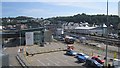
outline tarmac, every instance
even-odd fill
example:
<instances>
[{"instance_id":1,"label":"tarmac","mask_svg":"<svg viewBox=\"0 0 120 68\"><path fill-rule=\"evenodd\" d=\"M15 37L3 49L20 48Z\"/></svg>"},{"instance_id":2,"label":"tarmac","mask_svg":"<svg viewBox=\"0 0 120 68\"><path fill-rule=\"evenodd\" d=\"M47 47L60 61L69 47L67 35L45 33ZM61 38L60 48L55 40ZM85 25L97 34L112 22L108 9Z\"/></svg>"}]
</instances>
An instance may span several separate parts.
<instances>
[{"instance_id":1,"label":"tarmac","mask_svg":"<svg viewBox=\"0 0 120 68\"><path fill-rule=\"evenodd\" d=\"M65 44L63 44L59 42L51 42L53 43L48 44L50 43L45 44L44 47L38 46L40 45L27 46L25 47L26 51L27 54L30 55L40 54L45 53L54 52L58 51L62 51L66 50L67 45Z\"/></svg>"},{"instance_id":2,"label":"tarmac","mask_svg":"<svg viewBox=\"0 0 120 68\"><path fill-rule=\"evenodd\" d=\"M42 47L38 46L40 45L26 46L24 47L26 51L26 53L29 55L24 54L24 52L20 53L19 52L17 56L19 59L18 60L23 63L20 63L23 65L21 66L28 67L26 66L30 66L32 65L28 62L30 62L29 57L32 56L40 54L45 53L55 52L62 51L66 50L67 46L67 44L60 42L56 42L58 41L54 42L49 43L51 44L48 43L44 45L46 46ZM94 56L97 55L95 56L100 55L103 59L105 55L105 46L107 45L95 43L90 43L86 45L82 44L82 45L79 43L75 43L72 45L75 45L75 51L78 52L82 52L90 56ZM113 46L109 46L108 48L110 51L110 48L113 52L114 51L119 49ZM109 59L114 58L114 54L113 56L114 53L110 53L112 52L108 53ZM97 48L99 47L101 49L97 50L96 48L96 44L98 47ZM87 48L85 47L89 48L89 50L84 48ZM103 46L98 46L100 45L101 45ZM91 47L92 46L94 47Z\"/></svg>"}]
</instances>

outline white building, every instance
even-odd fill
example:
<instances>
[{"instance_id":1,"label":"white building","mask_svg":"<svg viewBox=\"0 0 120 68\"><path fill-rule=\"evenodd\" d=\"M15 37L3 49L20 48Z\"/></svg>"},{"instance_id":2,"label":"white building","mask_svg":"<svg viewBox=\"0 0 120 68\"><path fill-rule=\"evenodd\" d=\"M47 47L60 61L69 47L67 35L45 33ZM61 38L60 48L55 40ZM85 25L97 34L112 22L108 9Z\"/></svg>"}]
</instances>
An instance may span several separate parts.
<instances>
[{"instance_id":1,"label":"white building","mask_svg":"<svg viewBox=\"0 0 120 68\"><path fill-rule=\"evenodd\" d=\"M77 27L74 29L69 32L71 32L83 34L94 34L103 35L101 34L106 35L107 33L107 27L104 23L103 26L104 27L90 27L86 25L85 27Z\"/></svg>"}]
</instances>

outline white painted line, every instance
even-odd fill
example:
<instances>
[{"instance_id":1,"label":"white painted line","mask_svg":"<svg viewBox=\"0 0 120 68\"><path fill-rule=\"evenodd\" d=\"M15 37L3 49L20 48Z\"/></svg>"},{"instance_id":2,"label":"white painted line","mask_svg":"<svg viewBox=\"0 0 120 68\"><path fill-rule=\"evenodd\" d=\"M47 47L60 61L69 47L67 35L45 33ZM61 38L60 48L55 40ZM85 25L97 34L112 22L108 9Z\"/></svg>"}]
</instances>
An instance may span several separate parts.
<instances>
[{"instance_id":1,"label":"white painted line","mask_svg":"<svg viewBox=\"0 0 120 68\"><path fill-rule=\"evenodd\" d=\"M50 65L50 63L47 64Z\"/></svg>"},{"instance_id":2,"label":"white painted line","mask_svg":"<svg viewBox=\"0 0 120 68\"><path fill-rule=\"evenodd\" d=\"M9 66L14 66L10 64Z\"/></svg>"},{"instance_id":3,"label":"white painted line","mask_svg":"<svg viewBox=\"0 0 120 68\"><path fill-rule=\"evenodd\" d=\"M60 65L47 58L45 58L57 66L61 66Z\"/></svg>"},{"instance_id":4,"label":"white painted line","mask_svg":"<svg viewBox=\"0 0 120 68\"><path fill-rule=\"evenodd\" d=\"M36 61L40 62L43 66L46 66L44 63L39 60Z\"/></svg>"},{"instance_id":5,"label":"white painted line","mask_svg":"<svg viewBox=\"0 0 120 68\"><path fill-rule=\"evenodd\" d=\"M5 51L7 48L4 48Z\"/></svg>"},{"instance_id":6,"label":"white painted line","mask_svg":"<svg viewBox=\"0 0 120 68\"><path fill-rule=\"evenodd\" d=\"M68 65L72 65L67 62L68 61L65 62L53 56L54 58L63 62L63 63L67 63Z\"/></svg>"}]
</instances>

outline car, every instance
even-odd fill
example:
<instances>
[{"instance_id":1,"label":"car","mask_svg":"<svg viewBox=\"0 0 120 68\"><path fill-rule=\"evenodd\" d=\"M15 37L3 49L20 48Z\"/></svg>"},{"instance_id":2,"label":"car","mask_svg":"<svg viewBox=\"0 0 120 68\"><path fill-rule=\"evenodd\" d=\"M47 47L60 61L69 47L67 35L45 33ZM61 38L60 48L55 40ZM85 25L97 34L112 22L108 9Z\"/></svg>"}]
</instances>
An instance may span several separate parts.
<instances>
[{"instance_id":1,"label":"car","mask_svg":"<svg viewBox=\"0 0 120 68\"><path fill-rule=\"evenodd\" d=\"M70 44L74 44L75 39L72 37L67 36L66 38L65 36L65 43Z\"/></svg>"},{"instance_id":2,"label":"car","mask_svg":"<svg viewBox=\"0 0 120 68\"><path fill-rule=\"evenodd\" d=\"M114 59L112 63L112 66L115 68L120 68L120 59Z\"/></svg>"},{"instance_id":3,"label":"car","mask_svg":"<svg viewBox=\"0 0 120 68\"><path fill-rule=\"evenodd\" d=\"M86 59L90 57L89 56L83 53L79 53L75 56L77 57L80 56L84 56Z\"/></svg>"},{"instance_id":4,"label":"car","mask_svg":"<svg viewBox=\"0 0 120 68\"><path fill-rule=\"evenodd\" d=\"M103 68L103 64L100 64L100 63L93 59L87 59L85 64L87 67L87 68L91 67L89 68Z\"/></svg>"},{"instance_id":5,"label":"car","mask_svg":"<svg viewBox=\"0 0 120 68\"><path fill-rule=\"evenodd\" d=\"M84 62L86 61L86 57L82 55L77 55L77 57L76 57L78 61L83 63Z\"/></svg>"},{"instance_id":6,"label":"car","mask_svg":"<svg viewBox=\"0 0 120 68\"><path fill-rule=\"evenodd\" d=\"M102 64L106 61L104 60L100 60L102 59L97 56L94 56L90 59L93 59L100 63L101 64Z\"/></svg>"},{"instance_id":7,"label":"car","mask_svg":"<svg viewBox=\"0 0 120 68\"><path fill-rule=\"evenodd\" d=\"M59 41L64 41L64 38L60 36L58 36L57 39Z\"/></svg>"},{"instance_id":8,"label":"car","mask_svg":"<svg viewBox=\"0 0 120 68\"><path fill-rule=\"evenodd\" d=\"M68 50L66 53L67 55L76 56L77 54L78 53L72 50Z\"/></svg>"}]
</instances>

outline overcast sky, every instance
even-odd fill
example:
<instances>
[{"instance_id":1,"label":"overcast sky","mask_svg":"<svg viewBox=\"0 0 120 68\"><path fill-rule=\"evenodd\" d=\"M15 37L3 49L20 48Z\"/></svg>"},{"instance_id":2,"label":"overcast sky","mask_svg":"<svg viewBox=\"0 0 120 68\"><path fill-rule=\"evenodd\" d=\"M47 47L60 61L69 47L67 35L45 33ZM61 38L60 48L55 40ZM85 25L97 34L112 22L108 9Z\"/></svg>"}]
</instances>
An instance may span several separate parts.
<instances>
[{"instance_id":1,"label":"overcast sky","mask_svg":"<svg viewBox=\"0 0 120 68\"><path fill-rule=\"evenodd\" d=\"M59 16L72 16L72 15L84 13L92 15L101 14L106 14L106 0L97 0L99 1L93 0L58 0L60 1L56 0L28 0L30 1L26 0L19 0L21 1L15 0L5 0L3 1L2 2L2 17L9 17L24 16L40 17L41 17L45 18ZM109 0L109 15L118 15L118 1L120 0Z\"/></svg>"}]
</instances>

